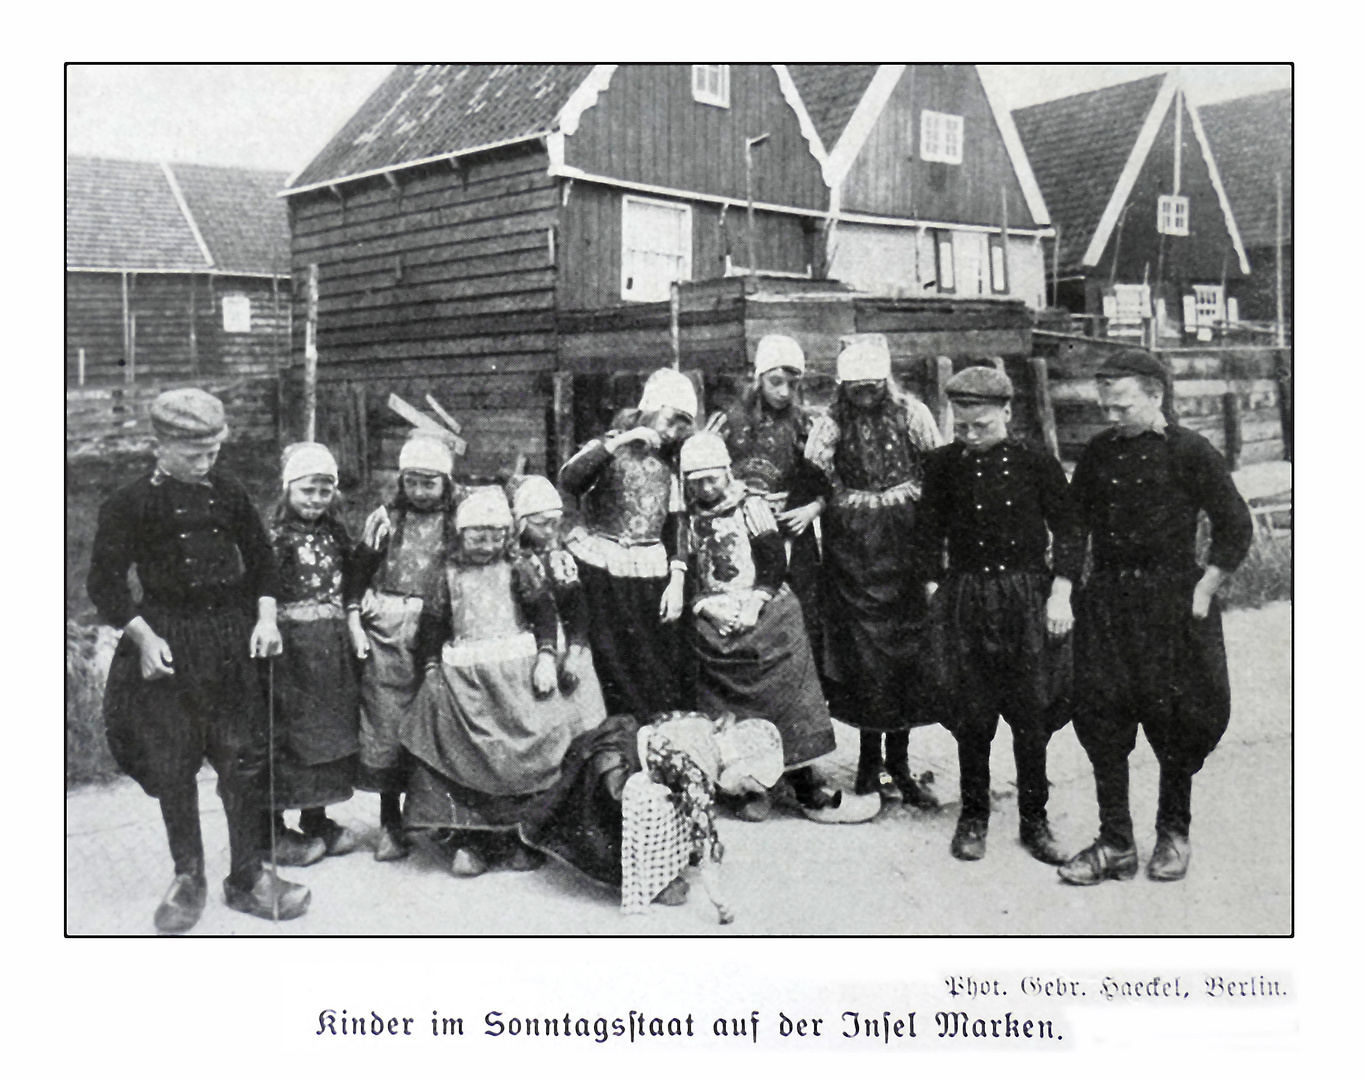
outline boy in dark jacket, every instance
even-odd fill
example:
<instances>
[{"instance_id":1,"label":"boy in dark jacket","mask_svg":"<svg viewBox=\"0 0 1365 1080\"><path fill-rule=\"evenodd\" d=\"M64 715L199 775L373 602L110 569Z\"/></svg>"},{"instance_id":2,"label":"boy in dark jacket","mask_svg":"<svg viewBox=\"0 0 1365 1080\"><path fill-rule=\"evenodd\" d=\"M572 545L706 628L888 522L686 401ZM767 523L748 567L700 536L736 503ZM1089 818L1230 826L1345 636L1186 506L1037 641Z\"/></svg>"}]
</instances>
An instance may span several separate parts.
<instances>
[{"instance_id":1,"label":"boy in dark jacket","mask_svg":"<svg viewBox=\"0 0 1365 1080\"><path fill-rule=\"evenodd\" d=\"M947 720L958 742L962 807L951 851L960 860L983 858L990 810L989 751L1000 716L1011 727L1018 789L1020 840L1037 860L1056 865L1065 859L1048 825L1046 756L1049 737L1067 719L1065 706L1070 674L1071 587L1080 574L1083 552L1061 465L1050 455L1009 436L1013 387L1007 375L992 368L968 367L946 383L954 409L956 442L928 455L916 539L931 600L931 636L937 681L946 698ZM1052 562L1048 563L1049 532L1052 538Z\"/></svg>"},{"instance_id":2,"label":"boy in dark jacket","mask_svg":"<svg viewBox=\"0 0 1365 1080\"><path fill-rule=\"evenodd\" d=\"M159 395L150 410L157 441L155 470L114 493L101 508L87 588L103 620L124 630L111 665L104 705L109 746L118 765L160 802L176 876L154 917L159 933L184 933L199 921L206 899L207 885L198 807L197 773L206 757L216 770L230 841L231 871L223 886L231 908L265 918L292 919L307 911L309 889L276 878L262 867L268 738L264 695L253 659L278 654L282 645L276 622L277 573L268 537L244 487L214 465L227 430L222 402L200 389L182 388ZM127 581L129 569L135 566L144 597L136 604Z\"/></svg>"}]
</instances>

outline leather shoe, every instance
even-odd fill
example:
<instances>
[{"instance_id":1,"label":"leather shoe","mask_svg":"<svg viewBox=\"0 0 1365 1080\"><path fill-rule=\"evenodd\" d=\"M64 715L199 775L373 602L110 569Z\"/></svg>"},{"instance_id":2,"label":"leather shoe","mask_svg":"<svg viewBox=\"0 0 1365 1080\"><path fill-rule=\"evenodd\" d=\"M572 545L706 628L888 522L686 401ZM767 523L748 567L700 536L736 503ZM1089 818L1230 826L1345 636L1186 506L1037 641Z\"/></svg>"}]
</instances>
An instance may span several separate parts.
<instances>
[{"instance_id":1,"label":"leather shoe","mask_svg":"<svg viewBox=\"0 0 1365 1080\"><path fill-rule=\"evenodd\" d=\"M275 831L275 856L277 865L300 867L312 865L324 858L327 853L327 844L321 837L308 837L295 830L287 828ZM271 852L269 847L261 854L266 863L270 862Z\"/></svg>"},{"instance_id":2,"label":"leather shoe","mask_svg":"<svg viewBox=\"0 0 1365 1080\"><path fill-rule=\"evenodd\" d=\"M892 766L889 770L891 779L901 796L903 803L914 806L925 811L939 811L943 806L928 786L933 780L933 774L928 771L917 780L906 766L904 769Z\"/></svg>"},{"instance_id":3,"label":"leather shoe","mask_svg":"<svg viewBox=\"0 0 1365 1080\"><path fill-rule=\"evenodd\" d=\"M890 777L885 773L879 760L868 760L860 759L856 776L854 790L856 795L881 794L889 794L892 787Z\"/></svg>"},{"instance_id":4,"label":"leather shoe","mask_svg":"<svg viewBox=\"0 0 1365 1080\"><path fill-rule=\"evenodd\" d=\"M1066 853L1056 840L1047 821L1020 821L1020 841L1033 858L1048 865L1061 866L1068 861Z\"/></svg>"},{"instance_id":5,"label":"leather shoe","mask_svg":"<svg viewBox=\"0 0 1365 1080\"><path fill-rule=\"evenodd\" d=\"M1137 854L1135 848L1118 849L1097 838L1095 842L1058 868L1058 875L1064 883L1075 885L1095 885L1107 880L1130 881L1137 873Z\"/></svg>"},{"instance_id":6,"label":"leather shoe","mask_svg":"<svg viewBox=\"0 0 1365 1080\"><path fill-rule=\"evenodd\" d=\"M986 851L986 841L988 822L982 819L962 817L958 822L951 845L951 853L957 859L967 861L975 861L983 858Z\"/></svg>"},{"instance_id":7,"label":"leather shoe","mask_svg":"<svg viewBox=\"0 0 1365 1080\"><path fill-rule=\"evenodd\" d=\"M1150 880L1160 882L1170 882L1182 880L1186 876L1191 852L1190 842L1187 837L1163 833L1158 836L1155 848L1147 869L1147 876Z\"/></svg>"},{"instance_id":8,"label":"leather shoe","mask_svg":"<svg viewBox=\"0 0 1365 1080\"><path fill-rule=\"evenodd\" d=\"M190 874L178 874L175 878L154 914L154 925L159 934L183 934L197 924L205 907L207 890L206 880Z\"/></svg>"},{"instance_id":9,"label":"leather shoe","mask_svg":"<svg viewBox=\"0 0 1365 1080\"><path fill-rule=\"evenodd\" d=\"M311 898L311 892L306 886L286 881L263 869L258 874L250 891L233 884L230 878L224 881L225 902L231 909L266 919L290 920L303 915L308 908Z\"/></svg>"},{"instance_id":10,"label":"leather shoe","mask_svg":"<svg viewBox=\"0 0 1365 1080\"><path fill-rule=\"evenodd\" d=\"M407 857L409 853L409 848L405 839L397 828L389 827L381 827L377 838L374 859L378 861L396 861Z\"/></svg>"},{"instance_id":11,"label":"leather shoe","mask_svg":"<svg viewBox=\"0 0 1365 1080\"><path fill-rule=\"evenodd\" d=\"M478 852L471 848L461 847L455 850L451 862L451 871L454 876L468 878L480 876L488 870L488 864L485 858Z\"/></svg>"},{"instance_id":12,"label":"leather shoe","mask_svg":"<svg viewBox=\"0 0 1365 1080\"><path fill-rule=\"evenodd\" d=\"M686 880L680 875L656 895L652 902L667 906L680 906L686 902L689 890L689 886Z\"/></svg>"}]
</instances>

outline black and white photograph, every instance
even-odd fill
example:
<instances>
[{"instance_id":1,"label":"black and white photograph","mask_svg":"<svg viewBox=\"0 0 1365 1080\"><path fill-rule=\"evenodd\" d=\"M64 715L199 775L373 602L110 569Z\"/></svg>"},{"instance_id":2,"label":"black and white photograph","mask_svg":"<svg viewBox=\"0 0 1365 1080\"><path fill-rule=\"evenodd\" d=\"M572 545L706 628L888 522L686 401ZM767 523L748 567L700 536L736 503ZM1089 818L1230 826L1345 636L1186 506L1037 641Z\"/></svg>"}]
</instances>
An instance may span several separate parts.
<instances>
[{"instance_id":1,"label":"black and white photograph","mask_svg":"<svg viewBox=\"0 0 1365 1080\"><path fill-rule=\"evenodd\" d=\"M1293 749L1294 69L1290 64L510 63L66 65L65 70L65 936L70 937L1291 937L1295 934Z\"/></svg>"}]
</instances>

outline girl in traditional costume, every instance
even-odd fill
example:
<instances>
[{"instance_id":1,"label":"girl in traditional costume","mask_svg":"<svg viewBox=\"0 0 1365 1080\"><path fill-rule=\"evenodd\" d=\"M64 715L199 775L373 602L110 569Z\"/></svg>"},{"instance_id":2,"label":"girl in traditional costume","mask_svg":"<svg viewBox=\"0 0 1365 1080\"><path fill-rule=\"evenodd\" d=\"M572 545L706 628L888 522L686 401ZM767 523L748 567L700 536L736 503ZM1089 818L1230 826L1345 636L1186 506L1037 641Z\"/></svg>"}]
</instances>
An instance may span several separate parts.
<instances>
[{"instance_id":1,"label":"girl in traditional costume","mask_svg":"<svg viewBox=\"0 0 1365 1080\"><path fill-rule=\"evenodd\" d=\"M525 572L542 575L550 589L558 616L557 649L558 680L561 692L582 709L585 726L596 726L607 714L593 662L589 638L588 612L574 557L563 547L561 535L563 505L559 493L547 478L532 474L518 479L513 486L512 507L516 539L515 552L517 559L531 562Z\"/></svg>"},{"instance_id":2,"label":"girl in traditional costume","mask_svg":"<svg viewBox=\"0 0 1365 1080\"><path fill-rule=\"evenodd\" d=\"M426 667L421 688L401 727L402 742L413 757L405 815L407 828L436 830L451 856L451 871L460 877L482 874L494 858L506 853L514 870L533 870L541 860L514 841L519 816L531 799L555 784L568 743L588 726L580 703L560 689L557 665L558 618L549 582L534 559L513 559L510 535L514 521L504 491L497 487L474 488L461 502L455 516L456 544L445 567L443 601L423 613L417 651ZM499 836L512 840L512 851L497 843Z\"/></svg>"},{"instance_id":3,"label":"girl in traditional costume","mask_svg":"<svg viewBox=\"0 0 1365 1080\"><path fill-rule=\"evenodd\" d=\"M801 380L807 364L799 343L789 337L773 334L761 338L755 356L754 384L727 413L724 435L731 459L733 475L753 492L767 499L785 543L788 560L786 581L800 603L810 646L818 668L822 667L824 621L820 606L820 551L815 527L831 493L825 475L803 456L814 418L801 402Z\"/></svg>"},{"instance_id":4,"label":"girl in traditional costume","mask_svg":"<svg viewBox=\"0 0 1365 1080\"><path fill-rule=\"evenodd\" d=\"M577 561L584 597L593 656L609 713L645 715L682 707L685 685L678 620L682 613L685 554L681 549L683 501L676 469L676 449L689 433L698 408L695 391L689 378L671 369L661 369L647 380L638 409L620 412L612 431L586 444L560 471L561 488L579 500L585 523L569 532L564 544Z\"/></svg>"},{"instance_id":5,"label":"girl in traditional costume","mask_svg":"<svg viewBox=\"0 0 1365 1080\"><path fill-rule=\"evenodd\" d=\"M364 662L361 686L359 787L381 793L381 828L374 858L383 861L405 858L409 849L403 836L400 800L405 780L399 726L420 685L422 669L413 656L421 613L439 602L456 492L452 481L453 457L449 442L429 434L415 431L400 451L398 492L392 503L373 512L366 524L354 585L347 594L349 628L356 653Z\"/></svg>"},{"instance_id":6,"label":"girl in traditional costume","mask_svg":"<svg viewBox=\"0 0 1365 1080\"><path fill-rule=\"evenodd\" d=\"M689 506L690 605L694 623L692 642L697 664L697 703L701 712L766 718L780 731L787 777L801 806L815 811L837 807L842 793L827 790L810 763L836 749L833 728L807 639L799 603L785 580L786 563L784 544L768 501L734 479L725 442L715 433L703 432L688 438L679 457ZM741 806L741 815L758 821L767 815L767 794L758 794Z\"/></svg>"},{"instance_id":7,"label":"girl in traditional costume","mask_svg":"<svg viewBox=\"0 0 1365 1080\"><path fill-rule=\"evenodd\" d=\"M356 660L347 629L343 597L346 577L355 572L354 546L337 509L337 464L323 444L305 441L286 448L283 457L283 497L273 520L272 543L279 572L278 619L284 650L274 664L273 685L277 739L276 776L272 820L277 858L281 864L306 865L326 855L344 855L354 850L358 837L326 815L325 807L351 798L358 751L359 680ZM300 809L299 832L285 828L282 810Z\"/></svg>"},{"instance_id":8,"label":"girl in traditional costume","mask_svg":"<svg viewBox=\"0 0 1365 1080\"><path fill-rule=\"evenodd\" d=\"M837 360L838 394L828 413L814 423L805 454L826 476L834 492L823 521L827 670L832 712L861 730L856 793L899 791L904 800L927 810L940 805L928 788L913 777L908 766L908 730L938 721L925 657L927 607L923 571L911 548L926 453L943 441L931 413L921 402L903 393L892 381L890 354L884 341L863 339L846 347ZM882 738L887 742L883 774Z\"/></svg>"}]
</instances>

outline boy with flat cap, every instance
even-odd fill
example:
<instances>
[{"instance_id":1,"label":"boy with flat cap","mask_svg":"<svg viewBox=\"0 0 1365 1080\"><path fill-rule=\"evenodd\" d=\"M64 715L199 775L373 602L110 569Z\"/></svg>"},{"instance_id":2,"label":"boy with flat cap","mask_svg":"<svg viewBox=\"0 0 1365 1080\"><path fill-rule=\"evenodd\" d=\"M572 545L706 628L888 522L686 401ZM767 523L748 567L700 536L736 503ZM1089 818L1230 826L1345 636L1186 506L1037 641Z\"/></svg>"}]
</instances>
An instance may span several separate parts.
<instances>
[{"instance_id":1,"label":"boy with flat cap","mask_svg":"<svg viewBox=\"0 0 1365 1080\"><path fill-rule=\"evenodd\" d=\"M202 390L186 388L163 392L151 406L156 463L152 471L113 494L101 507L88 580L88 593L105 621L124 630L111 665L104 704L108 740L114 759L160 804L176 875L154 917L160 933L183 933L195 925L205 906L207 888L196 776L206 757L216 771L228 829L232 870L223 885L228 906L259 917L288 919L303 915L311 898L308 888L278 879L263 869L268 735L264 696L253 658L279 654L282 642L276 623L277 571L265 529L243 485L215 466L227 429L222 402ZM134 603L127 572L135 565L142 590L141 603Z\"/></svg>"},{"instance_id":2,"label":"boy with flat cap","mask_svg":"<svg viewBox=\"0 0 1365 1080\"><path fill-rule=\"evenodd\" d=\"M1020 840L1035 859L1057 866L1066 860L1048 826L1046 754L1051 733L1066 722L1070 672L1071 588L1082 567L1083 548L1061 464L1049 454L1013 438L1009 432L1013 387L1009 377L994 368L975 366L954 375L945 386L954 408L955 442L928 455L916 542L929 597L934 664L947 704L947 725L958 740L962 808L950 851L957 859L976 860L984 857L990 808L989 756L992 740L1001 716L1011 727L1017 778ZM1049 533L1052 540L1051 566L1048 561Z\"/></svg>"},{"instance_id":3,"label":"boy with flat cap","mask_svg":"<svg viewBox=\"0 0 1365 1080\"><path fill-rule=\"evenodd\" d=\"M1225 731L1230 717L1230 693L1219 608L1215 594L1223 578L1242 562L1252 539L1251 518L1221 455L1205 438L1166 419L1161 408L1169 376L1162 362L1143 349L1127 349L1107 359L1097 374L1098 397L1109 427L1086 446L1074 474L1070 491L1083 529L1092 542L1093 570L1078 593L1075 630L1076 732L1093 765L1101 826L1098 840L1058 870L1063 882L1078 885L1130 879L1137 873L1137 854L1129 808L1128 760L1141 725L1160 765L1156 845L1146 873L1154 882L1183 879L1189 865L1192 779ZM1206 568L1196 562L1197 515L1203 509L1213 526Z\"/></svg>"}]
</instances>

